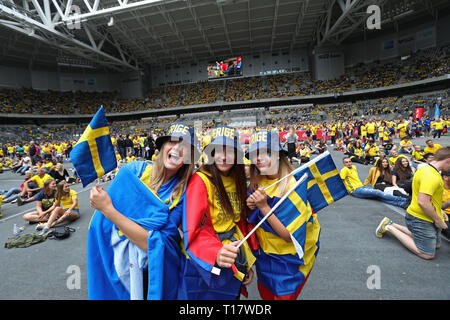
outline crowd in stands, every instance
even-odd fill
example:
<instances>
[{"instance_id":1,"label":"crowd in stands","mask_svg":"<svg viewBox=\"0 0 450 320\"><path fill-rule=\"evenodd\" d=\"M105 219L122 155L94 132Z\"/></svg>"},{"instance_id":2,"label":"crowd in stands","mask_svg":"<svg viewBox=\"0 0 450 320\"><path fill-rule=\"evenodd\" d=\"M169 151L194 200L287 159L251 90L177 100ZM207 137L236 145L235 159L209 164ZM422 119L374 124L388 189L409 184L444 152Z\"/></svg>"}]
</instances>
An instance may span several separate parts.
<instances>
[{"instance_id":1,"label":"crowd in stands","mask_svg":"<svg viewBox=\"0 0 450 320\"><path fill-rule=\"evenodd\" d=\"M68 92L42 91L30 89L0 89L0 113L58 114L94 114L101 104L107 113L134 112L155 109L226 102L313 95L334 94L357 90L383 87L441 76L450 73L450 63L449 58L450 46L439 48L433 48L431 53L427 50L421 50L411 55L410 59L402 60L397 58L393 61L375 62L368 64L360 64L346 69L345 73L340 78L331 80L313 80L310 72L301 72L222 80L155 88L149 91L144 99L119 99L119 92Z\"/></svg>"}]
</instances>

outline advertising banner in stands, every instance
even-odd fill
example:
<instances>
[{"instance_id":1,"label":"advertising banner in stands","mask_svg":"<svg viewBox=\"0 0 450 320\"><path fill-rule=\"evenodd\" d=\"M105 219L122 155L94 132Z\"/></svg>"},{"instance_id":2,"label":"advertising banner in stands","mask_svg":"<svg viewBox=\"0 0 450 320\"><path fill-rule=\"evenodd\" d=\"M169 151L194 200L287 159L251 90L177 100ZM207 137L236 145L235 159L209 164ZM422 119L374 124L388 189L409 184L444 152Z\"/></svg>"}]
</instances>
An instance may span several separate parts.
<instances>
[{"instance_id":1,"label":"advertising banner in stands","mask_svg":"<svg viewBox=\"0 0 450 320\"><path fill-rule=\"evenodd\" d=\"M247 144L249 143L251 134L249 133L242 133L244 134L240 134L242 144ZM296 133L300 140L307 140L308 138L305 130L297 130ZM284 132L279 132L280 141L282 142L286 141L286 136L288 133L288 131L282 131ZM316 132L316 140L320 140L324 138L324 136L322 130L318 129ZM358 132L357 128L355 128L353 134L353 136L358 136ZM329 134L328 133L327 138L327 139L331 139L331 135Z\"/></svg>"}]
</instances>

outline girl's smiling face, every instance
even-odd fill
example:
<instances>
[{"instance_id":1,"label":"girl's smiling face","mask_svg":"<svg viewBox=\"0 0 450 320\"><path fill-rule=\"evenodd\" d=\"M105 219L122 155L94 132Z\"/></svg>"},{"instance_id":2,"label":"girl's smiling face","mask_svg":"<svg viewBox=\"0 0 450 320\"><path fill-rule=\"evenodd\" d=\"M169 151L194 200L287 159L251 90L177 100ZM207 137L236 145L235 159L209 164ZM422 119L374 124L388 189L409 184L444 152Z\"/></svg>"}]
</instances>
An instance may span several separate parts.
<instances>
[{"instance_id":1,"label":"girl's smiling face","mask_svg":"<svg viewBox=\"0 0 450 320\"><path fill-rule=\"evenodd\" d=\"M184 165L186 161L186 157L188 153L185 144L181 141L172 141L168 140L170 141L165 142L162 149L163 149L162 154L163 156L164 166L166 170L176 172Z\"/></svg>"},{"instance_id":2,"label":"girl's smiling face","mask_svg":"<svg viewBox=\"0 0 450 320\"><path fill-rule=\"evenodd\" d=\"M235 153L234 148L230 147L223 146L221 147L219 146L215 148L214 153L214 161L215 165L220 172L224 175L227 175L233 166L235 161Z\"/></svg>"},{"instance_id":3,"label":"girl's smiling face","mask_svg":"<svg viewBox=\"0 0 450 320\"><path fill-rule=\"evenodd\" d=\"M273 175L277 173L278 172L278 168L279 162L274 159L276 158L272 155L271 150L263 149L258 149L252 156L252 163L254 163L261 174L262 175Z\"/></svg>"}]
</instances>

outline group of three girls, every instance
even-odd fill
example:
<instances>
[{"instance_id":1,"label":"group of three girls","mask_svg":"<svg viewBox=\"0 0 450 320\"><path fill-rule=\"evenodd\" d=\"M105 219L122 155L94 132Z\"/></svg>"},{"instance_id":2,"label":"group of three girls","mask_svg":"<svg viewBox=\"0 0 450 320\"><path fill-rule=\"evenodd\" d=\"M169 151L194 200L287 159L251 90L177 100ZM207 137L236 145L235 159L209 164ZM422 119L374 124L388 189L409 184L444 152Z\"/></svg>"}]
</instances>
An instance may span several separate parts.
<instances>
[{"instance_id":1,"label":"group of three girls","mask_svg":"<svg viewBox=\"0 0 450 320\"><path fill-rule=\"evenodd\" d=\"M170 278L172 290L156 296L162 299L206 300L237 299L245 292L245 286L251 283L254 277L252 266L256 267L259 293L263 299L296 299L308 277L318 251L318 240L320 228L314 213L305 212L306 232L312 234L302 244L304 256L299 257L288 232L274 214L246 241L239 244L246 235L295 182L295 178L286 179L275 187L265 190L268 185L286 175L293 170L276 134L275 144L271 131L257 131L252 138L249 153L244 155L236 129L220 127L214 129L211 142L203 150L209 160L195 171L194 158L197 143L193 129L183 124L172 124L167 135L158 138L156 142L160 155L147 172L139 179L154 192L170 207L170 213L165 228L170 225L174 231L171 237L171 249L178 246L180 259L174 263L179 274ZM148 250L148 237L151 232L116 210L108 193L97 185L90 191L91 206L99 211L116 226L134 244L144 251ZM250 186L248 186L243 160L246 156L250 161ZM96 278L88 274L88 287L95 286ZM102 296L89 295L89 299L102 299ZM149 294L146 298L151 299L157 297Z\"/></svg>"}]
</instances>

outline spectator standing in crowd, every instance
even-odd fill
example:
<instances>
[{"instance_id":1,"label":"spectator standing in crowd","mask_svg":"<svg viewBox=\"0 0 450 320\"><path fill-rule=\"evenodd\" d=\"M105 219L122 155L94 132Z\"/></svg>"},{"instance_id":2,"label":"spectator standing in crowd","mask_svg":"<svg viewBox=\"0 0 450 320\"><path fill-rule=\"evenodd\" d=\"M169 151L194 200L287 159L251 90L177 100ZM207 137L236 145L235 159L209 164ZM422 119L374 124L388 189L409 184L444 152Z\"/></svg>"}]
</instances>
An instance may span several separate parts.
<instances>
[{"instance_id":1,"label":"spectator standing in crowd","mask_svg":"<svg viewBox=\"0 0 450 320\"><path fill-rule=\"evenodd\" d=\"M299 138L295 131L295 129L294 127L290 127L289 132L286 136L287 149L288 151L288 156L292 164L292 158L296 157L297 142Z\"/></svg>"},{"instance_id":2,"label":"spectator standing in crowd","mask_svg":"<svg viewBox=\"0 0 450 320\"><path fill-rule=\"evenodd\" d=\"M414 176L412 186L412 200L405 216L406 227L395 223L387 217L382 220L376 230L376 235L381 238L386 233L390 233L402 243L409 250L421 258L426 259L433 259L435 256L436 249L440 247L440 237L441 229L445 231L448 227L445 221L448 221L448 216L441 210L450 207L450 202L443 203L444 183L440 171L444 172L445 176L450 169L450 147L445 147L437 151L435 155L435 159L426 165L418 169Z\"/></svg>"}]
</instances>

